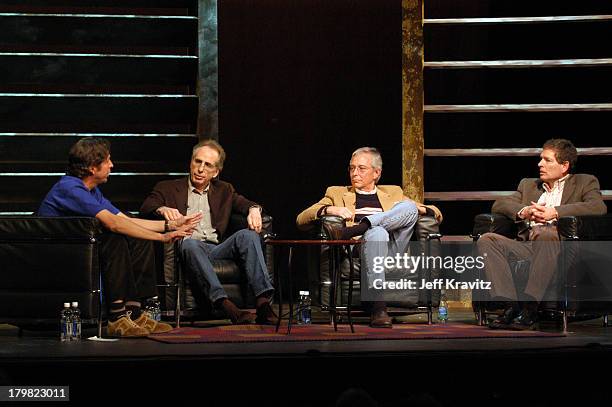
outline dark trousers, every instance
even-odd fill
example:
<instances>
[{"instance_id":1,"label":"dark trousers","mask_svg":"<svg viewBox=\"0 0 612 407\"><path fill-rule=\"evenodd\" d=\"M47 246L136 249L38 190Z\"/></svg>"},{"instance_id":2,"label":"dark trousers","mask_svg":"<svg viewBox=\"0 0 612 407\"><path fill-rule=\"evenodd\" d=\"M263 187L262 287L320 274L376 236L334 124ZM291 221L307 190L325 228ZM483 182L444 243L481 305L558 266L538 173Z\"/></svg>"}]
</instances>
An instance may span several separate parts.
<instances>
[{"instance_id":1,"label":"dark trousers","mask_svg":"<svg viewBox=\"0 0 612 407\"><path fill-rule=\"evenodd\" d=\"M102 235L100 239L100 258L103 283L103 289L107 303L122 300L126 301L133 300L140 301L140 299L157 295L154 254L152 241L132 238L124 235L109 232Z\"/></svg>"},{"instance_id":2,"label":"dark trousers","mask_svg":"<svg viewBox=\"0 0 612 407\"><path fill-rule=\"evenodd\" d=\"M491 297L501 299L513 301L522 300L541 301L553 279L557 269L560 250L560 244L556 226L547 225L533 227L529 232L529 242L521 242L493 233L487 233L481 236L477 243L478 251L481 256L485 255L485 270L486 280L491 282ZM528 297L524 297L516 289L509 261L530 260L529 277L524 292Z\"/></svg>"}]
</instances>

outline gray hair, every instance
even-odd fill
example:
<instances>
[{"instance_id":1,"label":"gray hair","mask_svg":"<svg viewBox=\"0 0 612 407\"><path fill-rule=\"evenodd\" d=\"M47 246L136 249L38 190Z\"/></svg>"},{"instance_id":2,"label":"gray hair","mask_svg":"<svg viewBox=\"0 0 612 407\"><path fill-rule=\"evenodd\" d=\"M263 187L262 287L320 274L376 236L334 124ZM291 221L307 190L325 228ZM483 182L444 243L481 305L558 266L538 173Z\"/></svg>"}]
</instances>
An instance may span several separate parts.
<instances>
[{"instance_id":1,"label":"gray hair","mask_svg":"<svg viewBox=\"0 0 612 407\"><path fill-rule=\"evenodd\" d=\"M219 156L218 164L217 162L217 169L222 170L226 156L226 154L223 148L216 140L210 139L205 140L201 141L193 147L192 152L192 160L198 150L203 147L208 147L218 152Z\"/></svg>"},{"instance_id":2,"label":"gray hair","mask_svg":"<svg viewBox=\"0 0 612 407\"><path fill-rule=\"evenodd\" d=\"M383 163L382 158L380 153L377 148L371 147L361 147L354 151L351 156L351 161L354 156L365 153L370 154L371 158L371 164L373 168L382 170Z\"/></svg>"}]
</instances>

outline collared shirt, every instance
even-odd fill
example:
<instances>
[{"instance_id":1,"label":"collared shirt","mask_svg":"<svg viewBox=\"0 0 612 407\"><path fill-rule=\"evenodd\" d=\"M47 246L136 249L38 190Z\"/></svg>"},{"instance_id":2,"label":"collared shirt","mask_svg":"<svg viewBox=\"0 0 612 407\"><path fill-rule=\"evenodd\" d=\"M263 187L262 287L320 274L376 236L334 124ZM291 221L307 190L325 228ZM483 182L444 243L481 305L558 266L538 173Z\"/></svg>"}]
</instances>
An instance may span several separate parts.
<instances>
[{"instance_id":1,"label":"collared shirt","mask_svg":"<svg viewBox=\"0 0 612 407\"><path fill-rule=\"evenodd\" d=\"M52 187L41 204L37 212L38 216L83 216L94 217L100 212L105 209L115 215L121 212L112 203L105 198L100 190L96 187L90 190L85 185L82 179L73 176L65 175Z\"/></svg>"},{"instance_id":2,"label":"collared shirt","mask_svg":"<svg viewBox=\"0 0 612 407\"><path fill-rule=\"evenodd\" d=\"M202 218L191 237L190 238L217 244L218 242L218 235L216 229L212 227L210 208L208 197L209 184L203 192L198 191L192 184L188 178L188 190L187 215L199 212L203 214Z\"/></svg>"},{"instance_id":3,"label":"collared shirt","mask_svg":"<svg viewBox=\"0 0 612 407\"><path fill-rule=\"evenodd\" d=\"M549 187L547 183L543 183L544 191L538 200L537 203L546 207L553 208L561 205L561 202L564 189L564 185L570 174L567 175L554 182L552 187ZM531 221L529 226L542 225L545 223L539 223ZM554 219L546 222L550 224L554 222Z\"/></svg>"}]
</instances>

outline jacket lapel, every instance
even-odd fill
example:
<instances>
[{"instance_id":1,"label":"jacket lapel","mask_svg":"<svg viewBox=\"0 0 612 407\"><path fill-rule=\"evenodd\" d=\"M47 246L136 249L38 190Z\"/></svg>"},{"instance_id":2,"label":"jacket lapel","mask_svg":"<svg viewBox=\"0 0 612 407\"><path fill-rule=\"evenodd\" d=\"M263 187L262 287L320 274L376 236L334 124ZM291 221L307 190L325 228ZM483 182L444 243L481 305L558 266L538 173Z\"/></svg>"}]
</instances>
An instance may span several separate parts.
<instances>
[{"instance_id":1,"label":"jacket lapel","mask_svg":"<svg viewBox=\"0 0 612 407\"><path fill-rule=\"evenodd\" d=\"M213 228L218 229L217 225L212 221L217 218L215 216L220 210L220 206L221 202L220 201L218 192L213 181L211 181L209 185L209 189L207 194L209 205L210 210L211 222Z\"/></svg>"},{"instance_id":2,"label":"jacket lapel","mask_svg":"<svg viewBox=\"0 0 612 407\"><path fill-rule=\"evenodd\" d=\"M377 188L377 195L380 202L384 211L390 210L394 203L391 201L391 197L390 193L382 192L380 188Z\"/></svg>"},{"instance_id":3,"label":"jacket lapel","mask_svg":"<svg viewBox=\"0 0 612 407\"><path fill-rule=\"evenodd\" d=\"M348 187L346 192L343 193L342 199L345 207L346 207L353 212L355 211L356 199L356 194L352 187Z\"/></svg>"},{"instance_id":4,"label":"jacket lapel","mask_svg":"<svg viewBox=\"0 0 612 407\"><path fill-rule=\"evenodd\" d=\"M543 182L538 179L532 184L532 188L531 188L527 191L526 195L523 199L523 203L526 205L530 205L532 201L533 202L537 202L541 196L544 192L543 186Z\"/></svg>"},{"instance_id":5,"label":"jacket lapel","mask_svg":"<svg viewBox=\"0 0 612 407\"><path fill-rule=\"evenodd\" d=\"M576 188L576 181L575 177L572 176L574 175L570 175L566 180L564 184L563 192L561 202L562 205L567 204L570 198L574 193Z\"/></svg>"},{"instance_id":6,"label":"jacket lapel","mask_svg":"<svg viewBox=\"0 0 612 407\"><path fill-rule=\"evenodd\" d=\"M176 195L175 193L176 201L176 207L181 214L186 215L187 213L187 201L188 195L189 189L188 191L189 186L188 179L183 179L182 182L176 183Z\"/></svg>"}]
</instances>

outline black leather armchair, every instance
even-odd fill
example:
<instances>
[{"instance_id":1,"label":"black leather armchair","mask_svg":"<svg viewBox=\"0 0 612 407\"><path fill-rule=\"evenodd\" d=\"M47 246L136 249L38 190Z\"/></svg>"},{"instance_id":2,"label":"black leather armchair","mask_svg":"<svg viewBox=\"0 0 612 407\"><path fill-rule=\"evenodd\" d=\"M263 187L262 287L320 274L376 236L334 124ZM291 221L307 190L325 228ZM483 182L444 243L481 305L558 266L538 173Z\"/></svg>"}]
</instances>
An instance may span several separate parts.
<instances>
[{"instance_id":1,"label":"black leather armchair","mask_svg":"<svg viewBox=\"0 0 612 407\"><path fill-rule=\"evenodd\" d=\"M427 313L429 324L433 319L433 308L439 306L440 290L422 290L416 289L409 291L403 291L401 301L388 302L390 316L408 313ZM317 301L323 310L328 309L331 283L328 248L323 246L319 252L321 256L313 255L309 267L309 285L313 300ZM436 255L440 253L440 241L439 224L433 216L421 215L417 221L412 238L418 244L420 252ZM340 285L336 301L337 305L342 306L348 304L349 278L349 262L345 255L340 267ZM315 227L312 232L317 238L330 239L322 225L327 222L338 223L344 223L341 218L334 216L324 216L319 220L315 222ZM354 289L351 305L353 309L359 309L361 303L360 296L360 282L358 278L354 282ZM440 270L433 270L427 271L419 270L416 277L418 281L422 279L429 280L440 277ZM359 258L354 258L355 271L360 271Z\"/></svg>"},{"instance_id":2,"label":"black leather armchair","mask_svg":"<svg viewBox=\"0 0 612 407\"><path fill-rule=\"evenodd\" d=\"M191 274L183 268L180 259L176 258L173 244L160 245L156 247L159 286L166 288L163 300L163 309L162 314L168 316L174 316L178 323L181 316L190 319L209 319L223 316L213 310L209 300L203 296L199 289L191 289L197 284ZM221 283L231 301L241 308L255 308L255 298L253 292L248 286L245 274L241 270L238 264L232 260L220 260L212 262ZM261 233L263 249L271 279L273 280L273 249L265 245L265 239L272 236L272 217L264 214L262 218L263 223ZM235 214L231 217L227 232L228 236L248 226L245 216ZM177 308L177 293L179 300Z\"/></svg>"},{"instance_id":3,"label":"black leather armchair","mask_svg":"<svg viewBox=\"0 0 612 407\"><path fill-rule=\"evenodd\" d=\"M80 217L68 217L62 218L27 216L0 216L0 322L13 324L22 327L57 325L63 302L78 301L84 323L101 323L100 271L98 253L98 237L102 231L99 222L94 218Z\"/></svg>"},{"instance_id":4,"label":"black leather armchair","mask_svg":"<svg viewBox=\"0 0 612 407\"><path fill-rule=\"evenodd\" d=\"M612 310L612 285L603 284L596 302L585 296L593 294L581 290L581 284L594 278L603 281L596 275L609 274L600 268L596 270L586 264L598 259L587 259L580 251L580 245L574 242L593 242L612 241L612 214L600 216L575 216L561 217L558 222L557 227L563 250L572 250L571 264L565 264L562 272L557 275L559 285L562 289L563 298L553 301L543 301L539 312L552 317L560 317L565 332L569 321L599 317L603 316L605 327L608 322L607 316ZM480 214L475 217L473 233L472 237L475 243L482 234L489 232L497 233L510 238L517 238L518 229L525 226L499 214ZM529 271L529 261L518 261L510 264L514 274L515 282L519 288L526 283L526 275ZM496 308L496 304L485 301L475 301L473 305L480 324L484 324L486 320L486 313Z\"/></svg>"}]
</instances>

